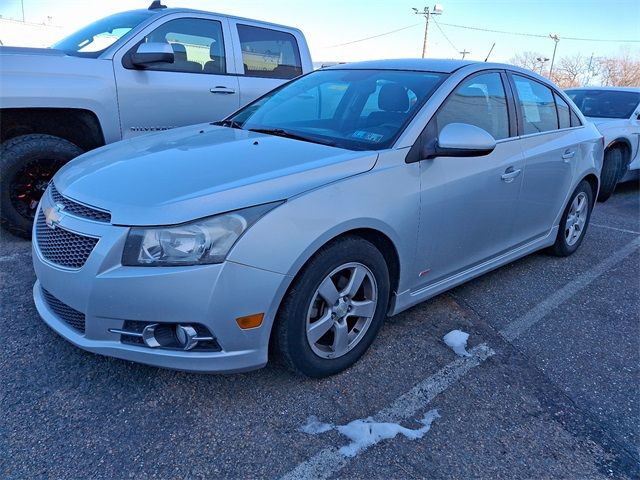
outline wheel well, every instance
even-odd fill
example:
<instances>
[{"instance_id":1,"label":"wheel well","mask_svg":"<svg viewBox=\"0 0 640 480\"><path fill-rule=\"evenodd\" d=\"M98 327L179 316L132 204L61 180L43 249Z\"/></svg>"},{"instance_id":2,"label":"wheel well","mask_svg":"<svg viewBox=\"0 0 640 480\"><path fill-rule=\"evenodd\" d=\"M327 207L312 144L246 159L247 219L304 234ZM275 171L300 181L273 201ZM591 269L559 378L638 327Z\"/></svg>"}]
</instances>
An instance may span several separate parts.
<instances>
[{"instance_id":1,"label":"wheel well","mask_svg":"<svg viewBox=\"0 0 640 480\"><path fill-rule=\"evenodd\" d=\"M598 194L599 182L597 177L593 174L589 174L582 180L586 180L590 185L594 196L594 202Z\"/></svg>"},{"instance_id":2,"label":"wheel well","mask_svg":"<svg viewBox=\"0 0 640 480\"><path fill-rule=\"evenodd\" d=\"M96 148L105 144L104 136L97 116L89 110L77 109L51 108L8 108L0 110L0 142L22 135L31 134L48 134L66 139L86 151Z\"/></svg>"}]
</instances>

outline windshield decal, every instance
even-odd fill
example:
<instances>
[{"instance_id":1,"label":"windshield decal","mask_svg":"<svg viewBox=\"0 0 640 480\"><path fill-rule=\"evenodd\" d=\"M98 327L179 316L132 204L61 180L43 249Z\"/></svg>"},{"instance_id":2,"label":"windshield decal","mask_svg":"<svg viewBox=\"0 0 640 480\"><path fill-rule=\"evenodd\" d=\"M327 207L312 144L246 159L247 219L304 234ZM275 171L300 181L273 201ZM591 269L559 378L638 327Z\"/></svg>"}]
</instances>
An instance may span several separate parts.
<instances>
[{"instance_id":1,"label":"windshield decal","mask_svg":"<svg viewBox=\"0 0 640 480\"><path fill-rule=\"evenodd\" d=\"M356 139L363 140L375 143L379 143L384 137L383 135L365 131L358 130L353 133L351 137Z\"/></svg>"}]
</instances>

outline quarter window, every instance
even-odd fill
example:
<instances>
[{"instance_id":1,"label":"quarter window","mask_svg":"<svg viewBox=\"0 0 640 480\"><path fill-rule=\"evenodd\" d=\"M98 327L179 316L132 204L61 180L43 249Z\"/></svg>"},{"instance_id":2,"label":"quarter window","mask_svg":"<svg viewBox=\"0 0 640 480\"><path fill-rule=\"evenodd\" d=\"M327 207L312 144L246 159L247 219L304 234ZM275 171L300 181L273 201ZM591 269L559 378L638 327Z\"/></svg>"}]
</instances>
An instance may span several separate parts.
<instances>
[{"instance_id":1,"label":"quarter window","mask_svg":"<svg viewBox=\"0 0 640 480\"><path fill-rule=\"evenodd\" d=\"M145 42L152 42L169 43L174 51L174 63L164 63L155 65L147 69L154 70L194 73L225 74L226 70L225 52L222 27L220 22L211 20L184 18L169 21L164 24L145 37Z\"/></svg>"},{"instance_id":2,"label":"quarter window","mask_svg":"<svg viewBox=\"0 0 640 480\"><path fill-rule=\"evenodd\" d=\"M572 127L581 126L582 124L578 116L572 108L570 112L570 117L571 125Z\"/></svg>"},{"instance_id":3,"label":"quarter window","mask_svg":"<svg viewBox=\"0 0 640 480\"><path fill-rule=\"evenodd\" d=\"M436 115L436 121L438 134L448 123L464 123L473 125L483 129L489 133L497 140L509 137L509 119L505 92L500 73L492 72L475 76L462 82L447 99Z\"/></svg>"},{"instance_id":4,"label":"quarter window","mask_svg":"<svg viewBox=\"0 0 640 480\"><path fill-rule=\"evenodd\" d=\"M265 28L242 25L237 25L243 59L245 76L289 79L294 78L302 74L302 69L299 50L296 39L292 34Z\"/></svg>"},{"instance_id":5,"label":"quarter window","mask_svg":"<svg viewBox=\"0 0 640 480\"><path fill-rule=\"evenodd\" d=\"M530 134L549 131L558 129L558 119L552 90L538 82L515 74L513 77L523 118L523 122L524 134Z\"/></svg>"},{"instance_id":6,"label":"quarter window","mask_svg":"<svg viewBox=\"0 0 640 480\"><path fill-rule=\"evenodd\" d=\"M558 112L559 128L568 128L571 126L570 115L570 110L568 104L560 97L554 93L554 98L555 96L557 110Z\"/></svg>"}]
</instances>

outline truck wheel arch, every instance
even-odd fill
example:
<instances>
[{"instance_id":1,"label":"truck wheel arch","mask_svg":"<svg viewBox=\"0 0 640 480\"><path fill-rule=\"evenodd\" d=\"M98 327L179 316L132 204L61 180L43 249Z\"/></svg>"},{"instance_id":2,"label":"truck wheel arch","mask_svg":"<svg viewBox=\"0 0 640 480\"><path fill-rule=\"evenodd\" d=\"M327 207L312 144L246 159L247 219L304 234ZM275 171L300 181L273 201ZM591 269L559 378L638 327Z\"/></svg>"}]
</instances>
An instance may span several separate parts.
<instances>
[{"instance_id":1,"label":"truck wheel arch","mask_svg":"<svg viewBox=\"0 0 640 480\"><path fill-rule=\"evenodd\" d=\"M80 147L84 152L105 145L104 133L100 122L96 114L90 110L73 108L5 108L0 110L0 143L18 136L30 134L46 134L62 138Z\"/></svg>"}]
</instances>

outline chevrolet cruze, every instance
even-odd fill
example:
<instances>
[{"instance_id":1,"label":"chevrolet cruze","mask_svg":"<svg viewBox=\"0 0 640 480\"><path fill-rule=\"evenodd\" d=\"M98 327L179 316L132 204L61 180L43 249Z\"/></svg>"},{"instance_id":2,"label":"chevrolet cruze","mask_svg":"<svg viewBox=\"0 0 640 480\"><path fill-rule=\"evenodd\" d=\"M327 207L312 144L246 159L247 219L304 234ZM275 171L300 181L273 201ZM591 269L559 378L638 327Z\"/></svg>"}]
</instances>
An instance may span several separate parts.
<instances>
[{"instance_id":1,"label":"chevrolet cruze","mask_svg":"<svg viewBox=\"0 0 640 480\"><path fill-rule=\"evenodd\" d=\"M385 319L450 288L532 252L545 248L562 257L574 253L584 239L599 181L603 155L602 137L559 88L532 72L507 65L437 60L396 60L342 65L307 74L273 91L220 122L186 127L110 145L79 157L57 173L39 205L33 232L33 257L37 280L32 292L42 319L65 339L88 351L161 367L202 372L234 372L263 367L271 350L294 370L313 377L329 376L354 364L370 346Z\"/></svg>"}]
</instances>

